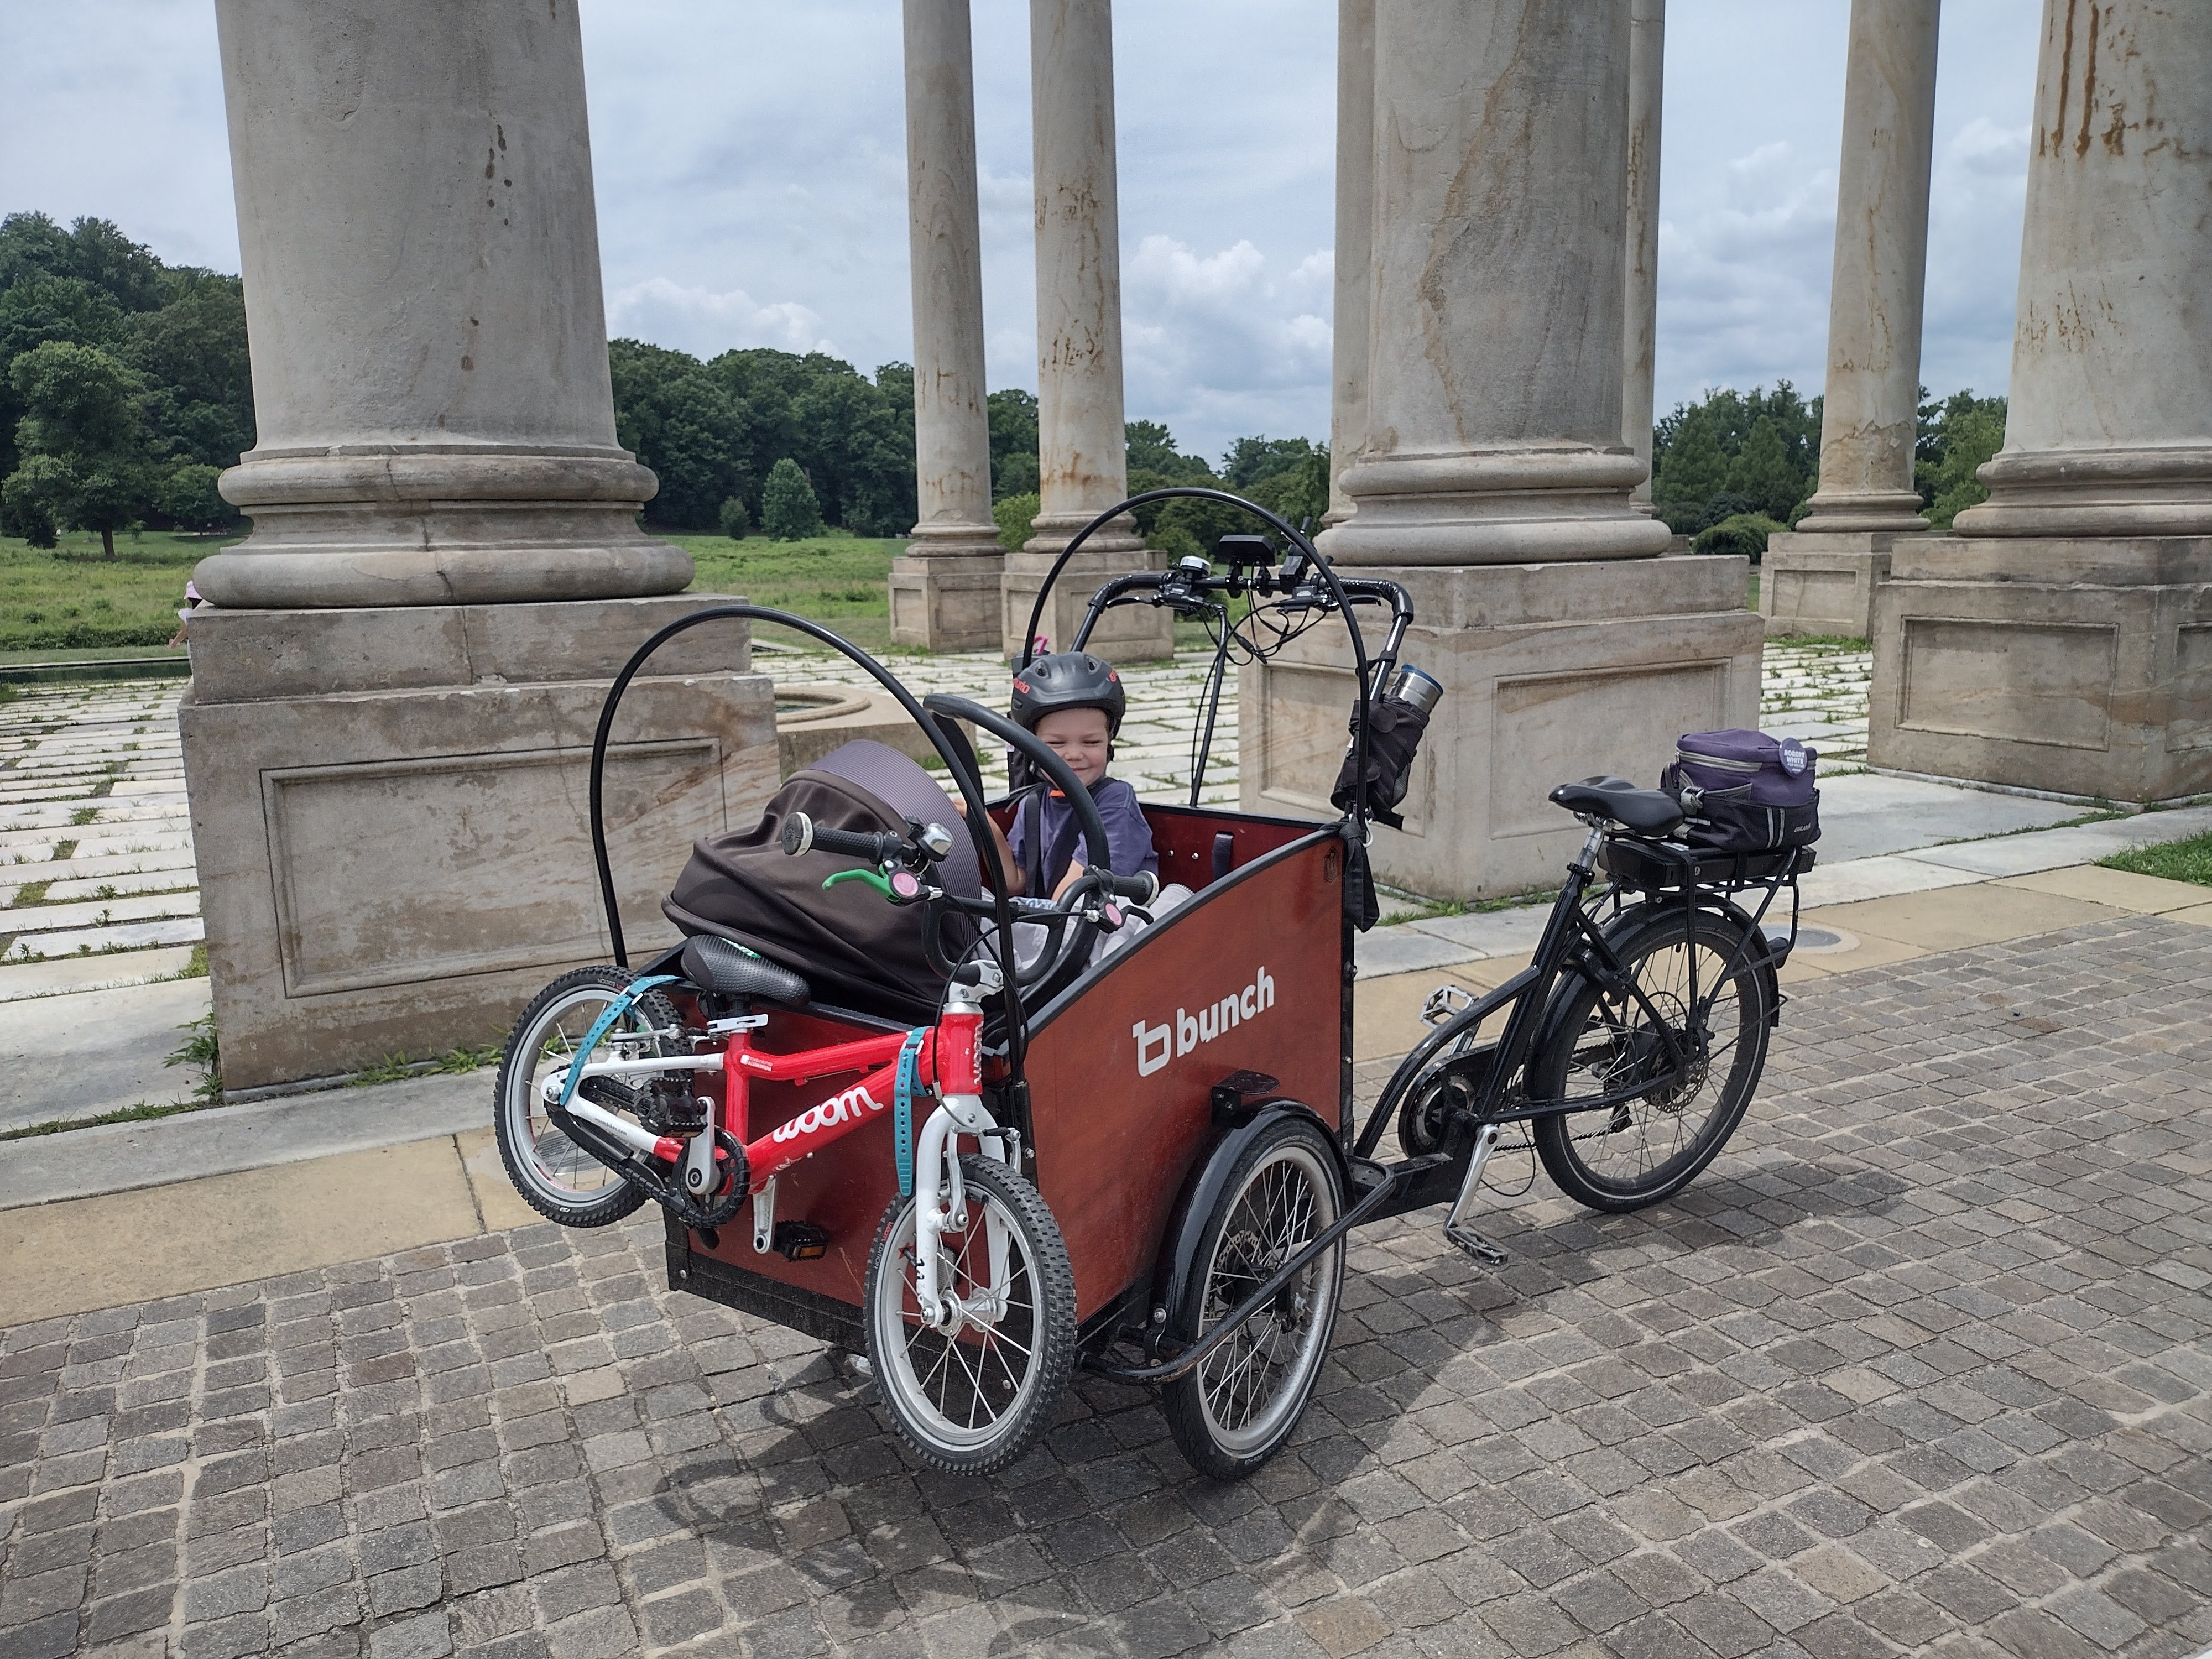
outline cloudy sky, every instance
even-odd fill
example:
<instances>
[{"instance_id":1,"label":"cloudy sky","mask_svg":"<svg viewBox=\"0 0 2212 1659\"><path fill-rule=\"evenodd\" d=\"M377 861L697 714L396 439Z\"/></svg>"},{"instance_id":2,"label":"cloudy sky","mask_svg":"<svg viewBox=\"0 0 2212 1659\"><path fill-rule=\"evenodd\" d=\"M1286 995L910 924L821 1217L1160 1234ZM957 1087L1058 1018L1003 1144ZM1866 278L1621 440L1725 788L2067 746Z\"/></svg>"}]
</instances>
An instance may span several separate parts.
<instances>
[{"instance_id":1,"label":"cloudy sky","mask_svg":"<svg viewBox=\"0 0 2212 1659\"><path fill-rule=\"evenodd\" d=\"M898 8L889 0L582 0L609 327L705 356L739 344L828 349L865 368L910 354ZM1166 421L1186 448L1216 456L1240 434L1326 435L1333 197L1334 3L1328 0L1121 0L1115 9L1128 413ZM1668 22L1658 374L1661 409L1711 386L1792 380L1809 394L1822 380L1848 0L1674 0ZM169 260L238 269L212 9L204 0L72 0L67 6L0 5L0 75L10 114L0 129L0 210L107 216ZM2001 391L2006 380L2039 6L2025 0L1948 0L1943 9L1923 380L1936 390ZM990 382L1036 385L1025 4L973 0Z\"/></svg>"}]
</instances>

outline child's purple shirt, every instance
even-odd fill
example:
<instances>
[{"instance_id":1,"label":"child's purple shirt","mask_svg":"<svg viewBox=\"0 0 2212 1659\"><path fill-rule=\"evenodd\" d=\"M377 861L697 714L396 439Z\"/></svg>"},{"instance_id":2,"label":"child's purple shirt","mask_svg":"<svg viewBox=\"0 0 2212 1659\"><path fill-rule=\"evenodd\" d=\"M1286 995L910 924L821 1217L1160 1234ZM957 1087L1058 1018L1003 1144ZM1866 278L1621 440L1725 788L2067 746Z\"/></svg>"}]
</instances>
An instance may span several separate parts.
<instances>
[{"instance_id":1,"label":"child's purple shirt","mask_svg":"<svg viewBox=\"0 0 2212 1659\"><path fill-rule=\"evenodd\" d=\"M1122 781L1109 778L1101 780L1091 791L1107 833L1109 863L1115 875L1158 874L1158 857L1133 786ZM1072 805L1063 797L1047 793L1042 811L1042 887L1035 896L1050 896L1076 858L1076 846L1081 836ZM1008 838L1018 864L1025 869L1029 862L1028 833L1032 808L1025 799L1016 812ZM1087 868L1097 862L1086 849L1080 860Z\"/></svg>"}]
</instances>

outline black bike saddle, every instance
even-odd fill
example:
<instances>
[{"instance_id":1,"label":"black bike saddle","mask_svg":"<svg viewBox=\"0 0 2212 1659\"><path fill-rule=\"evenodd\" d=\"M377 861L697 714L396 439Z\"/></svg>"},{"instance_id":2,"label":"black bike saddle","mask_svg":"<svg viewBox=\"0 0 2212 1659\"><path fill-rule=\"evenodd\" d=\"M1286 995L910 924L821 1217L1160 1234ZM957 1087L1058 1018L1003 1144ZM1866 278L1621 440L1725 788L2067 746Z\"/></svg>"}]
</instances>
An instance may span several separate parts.
<instances>
[{"instance_id":1,"label":"black bike saddle","mask_svg":"<svg viewBox=\"0 0 2212 1659\"><path fill-rule=\"evenodd\" d=\"M1600 776L1557 787L1548 796L1552 803L1579 814L1586 814L1614 822L1638 836L1662 836L1680 825L1686 814L1677 799L1660 791L1643 788L1616 776Z\"/></svg>"},{"instance_id":2,"label":"black bike saddle","mask_svg":"<svg viewBox=\"0 0 2212 1659\"><path fill-rule=\"evenodd\" d=\"M692 937L683 947L680 962L685 977L703 989L748 1000L761 1000L792 1006L803 1005L811 999L811 988L801 976L769 960L749 952L728 940L709 934Z\"/></svg>"}]
</instances>

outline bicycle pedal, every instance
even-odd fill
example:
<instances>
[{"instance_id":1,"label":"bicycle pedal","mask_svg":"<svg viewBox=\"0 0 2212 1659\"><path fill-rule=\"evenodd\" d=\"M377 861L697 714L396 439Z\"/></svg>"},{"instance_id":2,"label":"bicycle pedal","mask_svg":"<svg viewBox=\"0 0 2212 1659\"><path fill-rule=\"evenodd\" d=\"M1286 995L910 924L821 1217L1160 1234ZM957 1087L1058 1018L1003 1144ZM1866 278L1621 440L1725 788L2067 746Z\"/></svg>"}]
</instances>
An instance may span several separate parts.
<instances>
[{"instance_id":1,"label":"bicycle pedal","mask_svg":"<svg viewBox=\"0 0 2212 1659\"><path fill-rule=\"evenodd\" d=\"M820 1226L803 1221L784 1221L775 1223L770 1249L793 1262L819 1259L824 1255L830 1238L828 1231Z\"/></svg>"},{"instance_id":2,"label":"bicycle pedal","mask_svg":"<svg viewBox=\"0 0 2212 1659\"><path fill-rule=\"evenodd\" d=\"M1492 1269L1505 1267L1510 1259L1507 1250L1470 1229L1448 1224L1444 1229L1445 1238L1473 1259Z\"/></svg>"}]
</instances>

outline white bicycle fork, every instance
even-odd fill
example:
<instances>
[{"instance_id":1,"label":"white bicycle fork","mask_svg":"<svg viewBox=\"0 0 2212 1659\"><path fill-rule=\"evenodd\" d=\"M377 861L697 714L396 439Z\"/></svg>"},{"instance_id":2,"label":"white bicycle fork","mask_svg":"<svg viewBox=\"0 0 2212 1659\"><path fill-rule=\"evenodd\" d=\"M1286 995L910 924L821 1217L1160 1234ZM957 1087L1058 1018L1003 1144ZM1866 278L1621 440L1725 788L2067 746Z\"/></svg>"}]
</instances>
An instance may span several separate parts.
<instances>
[{"instance_id":1,"label":"white bicycle fork","mask_svg":"<svg viewBox=\"0 0 2212 1659\"><path fill-rule=\"evenodd\" d=\"M958 1139L963 1133L978 1139L986 1155L1011 1168L1018 1159L1016 1135L993 1121L977 1095L948 1095L926 1121L918 1139L915 1159L916 1298L924 1321L949 1335L963 1322L994 1326L1005 1316L1011 1270L1011 1241L1006 1223L987 1205L985 1212L989 1279L982 1295L963 1297L951 1293L942 1283L943 1234L968 1225L966 1195L958 1164Z\"/></svg>"}]
</instances>

